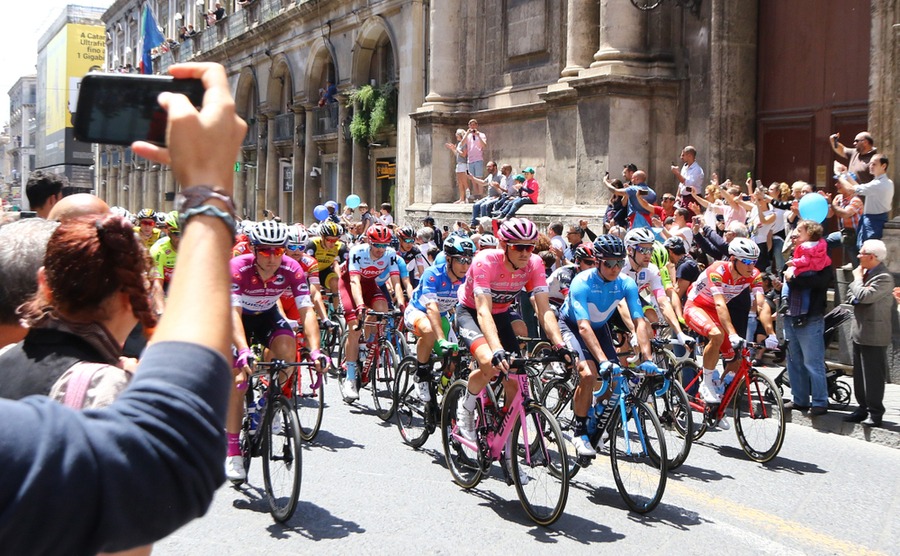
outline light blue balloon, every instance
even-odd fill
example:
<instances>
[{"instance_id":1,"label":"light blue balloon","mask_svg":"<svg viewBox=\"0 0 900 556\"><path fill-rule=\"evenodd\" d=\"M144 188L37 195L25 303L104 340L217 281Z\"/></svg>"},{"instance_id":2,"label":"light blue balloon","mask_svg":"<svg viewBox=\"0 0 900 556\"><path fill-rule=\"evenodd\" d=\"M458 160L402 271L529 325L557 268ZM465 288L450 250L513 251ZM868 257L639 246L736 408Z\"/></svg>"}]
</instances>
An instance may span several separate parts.
<instances>
[{"instance_id":1,"label":"light blue balloon","mask_svg":"<svg viewBox=\"0 0 900 556\"><path fill-rule=\"evenodd\" d=\"M828 213L828 202L825 197L817 193L808 193L798 202L798 207L801 218L814 221L820 223L824 221Z\"/></svg>"},{"instance_id":2,"label":"light blue balloon","mask_svg":"<svg viewBox=\"0 0 900 556\"><path fill-rule=\"evenodd\" d=\"M329 215L328 209L323 205L317 205L313 212L314 217L320 222L326 219Z\"/></svg>"},{"instance_id":3,"label":"light blue balloon","mask_svg":"<svg viewBox=\"0 0 900 556\"><path fill-rule=\"evenodd\" d=\"M361 203L361 200L359 196L355 194L350 194L346 199L346 206L352 209L356 209Z\"/></svg>"}]
</instances>

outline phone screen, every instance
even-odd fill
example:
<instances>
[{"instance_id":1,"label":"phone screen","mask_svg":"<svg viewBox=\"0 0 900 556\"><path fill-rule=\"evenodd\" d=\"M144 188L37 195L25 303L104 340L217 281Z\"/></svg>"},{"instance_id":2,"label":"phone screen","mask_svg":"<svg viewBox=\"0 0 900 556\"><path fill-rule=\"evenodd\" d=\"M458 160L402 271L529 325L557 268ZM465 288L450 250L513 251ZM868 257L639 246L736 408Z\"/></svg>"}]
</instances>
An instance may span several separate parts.
<instances>
[{"instance_id":1,"label":"phone screen","mask_svg":"<svg viewBox=\"0 0 900 556\"><path fill-rule=\"evenodd\" d=\"M92 73L86 75L81 82L76 112L73 116L75 139L84 142L130 146L134 141L141 140L164 146L167 121L166 112L158 105L157 98L161 92L184 93L196 107L201 107L204 89L201 81L196 79L175 79L169 76Z\"/></svg>"}]
</instances>

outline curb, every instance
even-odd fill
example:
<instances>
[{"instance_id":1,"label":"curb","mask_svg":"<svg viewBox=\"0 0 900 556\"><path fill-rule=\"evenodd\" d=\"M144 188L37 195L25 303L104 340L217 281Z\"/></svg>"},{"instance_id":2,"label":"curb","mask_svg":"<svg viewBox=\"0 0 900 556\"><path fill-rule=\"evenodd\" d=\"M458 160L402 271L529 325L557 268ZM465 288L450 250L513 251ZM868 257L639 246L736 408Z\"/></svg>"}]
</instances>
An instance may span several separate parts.
<instances>
[{"instance_id":1,"label":"curb","mask_svg":"<svg viewBox=\"0 0 900 556\"><path fill-rule=\"evenodd\" d=\"M900 425L893 422L883 421L882 427L868 427L853 423L844 422L843 418L851 413L848 411L838 411L829 409L829 413L821 416L813 416L806 412L793 411L785 413L785 422L810 427L822 432L842 435L895 449L900 449Z\"/></svg>"}]
</instances>

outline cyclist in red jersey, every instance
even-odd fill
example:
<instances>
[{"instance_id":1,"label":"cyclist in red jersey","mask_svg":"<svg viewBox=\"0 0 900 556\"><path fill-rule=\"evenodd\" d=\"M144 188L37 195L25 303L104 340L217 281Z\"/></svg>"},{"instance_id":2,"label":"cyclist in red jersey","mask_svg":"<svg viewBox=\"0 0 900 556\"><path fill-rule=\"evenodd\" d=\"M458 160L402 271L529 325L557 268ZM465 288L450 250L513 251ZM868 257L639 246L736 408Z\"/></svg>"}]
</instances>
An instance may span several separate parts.
<instances>
[{"instance_id":1,"label":"cyclist in red jersey","mask_svg":"<svg viewBox=\"0 0 900 556\"><path fill-rule=\"evenodd\" d=\"M313 257L307 254L305 250L309 239L307 230L299 224L288 227L288 240L285 254L299 263L306 276L314 309L318 316L322 327L330 328L336 325L327 318L326 308L322 298L318 272L318 261ZM294 297L290 291L286 291L279 300L285 315L290 319L296 321L300 321L300 313L297 307Z\"/></svg>"},{"instance_id":2,"label":"cyclist in red jersey","mask_svg":"<svg viewBox=\"0 0 900 556\"><path fill-rule=\"evenodd\" d=\"M511 218L499 226L500 248L481 251L477 253L466 275L465 285L458 290L457 324L460 338L473 354L479 367L471 373L468 380L468 391L457 411L459 431L467 438L474 439L474 412L479 394L492 378L509 370L508 354L519 352L518 334L525 332L521 318L509 309L522 288L532 293L539 322L557 351L569 358L557 321L549 302L549 294L543 262L540 257L533 253L538 235L537 229L531 221L521 218ZM515 392L516 384L506 380L506 399L511 400Z\"/></svg>"},{"instance_id":3,"label":"cyclist in red jersey","mask_svg":"<svg viewBox=\"0 0 900 556\"><path fill-rule=\"evenodd\" d=\"M765 341L767 349L774 349L778 344L769 310L764 312L765 300L760 270L754 268L760 252L758 246L749 238L735 238L728 245L730 261L719 261L711 265L690 288L684 311L684 318L690 328L709 339L703 354L703 381L700 386L700 394L707 403L719 403L724 389L723 384L714 375L720 352L727 361L725 374L737 371L740 360L735 354L741 350L744 340L736 331L727 306L728 302L749 287L755 299L758 310L758 317L768 335Z\"/></svg>"}]
</instances>

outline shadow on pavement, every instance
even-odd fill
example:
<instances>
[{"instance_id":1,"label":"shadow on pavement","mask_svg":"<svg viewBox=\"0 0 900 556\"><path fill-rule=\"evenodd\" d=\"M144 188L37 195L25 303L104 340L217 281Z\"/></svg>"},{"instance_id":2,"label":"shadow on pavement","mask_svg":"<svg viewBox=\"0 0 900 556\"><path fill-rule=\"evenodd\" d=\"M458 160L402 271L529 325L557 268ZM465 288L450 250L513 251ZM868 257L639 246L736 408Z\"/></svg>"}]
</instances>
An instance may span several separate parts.
<instances>
[{"instance_id":1,"label":"shadow on pavement","mask_svg":"<svg viewBox=\"0 0 900 556\"><path fill-rule=\"evenodd\" d=\"M724 475L714 470L695 467L687 464L683 464L676 469L669 472L668 479L677 481L688 480L692 480L707 483L729 479L734 480L734 477L730 475Z\"/></svg>"},{"instance_id":2,"label":"shadow on pavement","mask_svg":"<svg viewBox=\"0 0 900 556\"><path fill-rule=\"evenodd\" d=\"M812 463L793 460L781 456L777 456L770 461L763 464L758 464L764 469L775 472L784 471L799 475L810 474L822 474L828 472L817 465ZM720 455L733 459L742 460L753 463L741 449L731 446L718 446L716 448Z\"/></svg>"},{"instance_id":3,"label":"shadow on pavement","mask_svg":"<svg viewBox=\"0 0 900 556\"><path fill-rule=\"evenodd\" d=\"M312 442L303 442L304 447L315 449L324 449L333 452L340 450L351 448L363 448L364 446L344 437L337 436L327 430L321 429Z\"/></svg>"},{"instance_id":4,"label":"shadow on pavement","mask_svg":"<svg viewBox=\"0 0 900 556\"><path fill-rule=\"evenodd\" d=\"M337 539L346 537L352 534L362 534L366 531L356 523L338 518L325 509L310 502L301 500L298 504L295 512L291 519L285 524L274 523L267 528L271 536L277 539L298 536L313 540Z\"/></svg>"}]
</instances>

